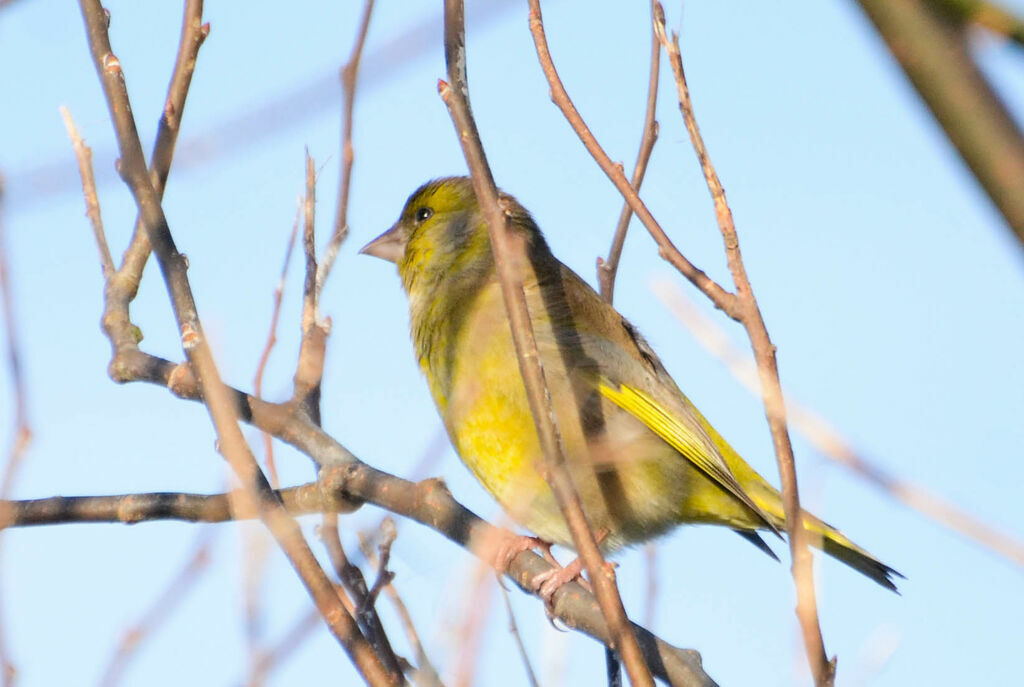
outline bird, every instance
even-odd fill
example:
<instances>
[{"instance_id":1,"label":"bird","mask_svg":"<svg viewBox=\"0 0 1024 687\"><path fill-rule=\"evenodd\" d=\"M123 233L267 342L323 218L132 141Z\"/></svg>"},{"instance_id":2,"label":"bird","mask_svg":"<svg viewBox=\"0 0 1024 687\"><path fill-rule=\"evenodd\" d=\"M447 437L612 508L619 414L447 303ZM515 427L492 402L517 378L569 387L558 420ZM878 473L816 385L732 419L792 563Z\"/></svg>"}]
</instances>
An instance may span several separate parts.
<instances>
[{"instance_id":1,"label":"bird","mask_svg":"<svg viewBox=\"0 0 1024 687\"><path fill-rule=\"evenodd\" d=\"M554 256L531 215L511 194L498 194L510 239L521 246L526 259L513 262L521 281L568 468L589 523L605 553L651 540L682 524L708 524L728 527L778 561L759 531L779 535L787 525L780 492L744 461L684 394L640 332L585 281ZM410 333L415 355L456 453L511 518L545 543L573 547L572 535L544 475L544 457L520 372L485 219L469 176L432 179L411 193L394 225L359 251L395 264L409 303ZM888 589L898 591L894 579L902 575L805 510L801 513L808 542Z\"/></svg>"}]
</instances>

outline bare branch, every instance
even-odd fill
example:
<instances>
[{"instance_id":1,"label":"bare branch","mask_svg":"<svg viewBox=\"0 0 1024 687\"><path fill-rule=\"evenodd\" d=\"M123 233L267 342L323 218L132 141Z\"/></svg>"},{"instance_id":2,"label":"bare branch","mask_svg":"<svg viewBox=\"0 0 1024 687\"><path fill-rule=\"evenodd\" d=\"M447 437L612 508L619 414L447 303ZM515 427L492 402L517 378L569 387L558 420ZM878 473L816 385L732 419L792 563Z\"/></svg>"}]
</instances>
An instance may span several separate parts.
<instances>
[{"instance_id":1,"label":"bare branch","mask_svg":"<svg viewBox=\"0 0 1024 687\"><path fill-rule=\"evenodd\" d=\"M273 491L245 443L233 411L233 398L222 382L200 322L187 276L187 261L177 250L146 167L119 61L111 49L107 32L109 17L97 0L81 0L80 4L94 61L108 104L121 153L120 173L130 187L167 286L180 331L184 353L197 372L206 404L217 433L220 449L260 509L261 518L272 532L300 576L331 629L365 680L372 685L397 685L403 679L387 672L350 615L343 608L333 587L306 543L297 524L287 513Z\"/></svg>"},{"instance_id":2,"label":"bare branch","mask_svg":"<svg viewBox=\"0 0 1024 687\"><path fill-rule=\"evenodd\" d=\"M677 36L669 40L665 30L663 10L657 7L655 29L668 55L675 78L681 112L714 203L717 221L723 238L727 261L735 285L739 319L746 331L754 352L760 379L762 399L771 432L782 485L782 498L792 562L792 572L797 592L797 613L811 670L817 687L825 687L834 684L835 660L827 658L818 618L811 557L801 514L793 452L786 422L786 412L779 378L774 345L770 339L741 257L738 237L722 185L714 169L699 131L685 78Z\"/></svg>"}]
</instances>

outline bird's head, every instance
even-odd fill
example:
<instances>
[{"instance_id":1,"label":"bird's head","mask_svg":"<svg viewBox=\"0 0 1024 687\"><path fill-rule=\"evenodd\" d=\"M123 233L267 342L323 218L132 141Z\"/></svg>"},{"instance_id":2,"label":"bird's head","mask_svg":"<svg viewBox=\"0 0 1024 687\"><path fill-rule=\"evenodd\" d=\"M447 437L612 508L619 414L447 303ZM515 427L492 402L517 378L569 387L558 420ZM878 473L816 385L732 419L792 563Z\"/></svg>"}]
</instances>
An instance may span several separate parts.
<instances>
[{"instance_id":1,"label":"bird's head","mask_svg":"<svg viewBox=\"0 0 1024 687\"><path fill-rule=\"evenodd\" d=\"M364 246L360 252L395 263L407 292L413 294L420 288L431 288L449 279L456 279L468 272L479 274L494 267L487 226L469 177L447 177L430 181L419 187L408 199L396 223L388 230ZM511 196L501 193L500 202L514 234L526 236L529 244L544 243L528 212Z\"/></svg>"}]
</instances>

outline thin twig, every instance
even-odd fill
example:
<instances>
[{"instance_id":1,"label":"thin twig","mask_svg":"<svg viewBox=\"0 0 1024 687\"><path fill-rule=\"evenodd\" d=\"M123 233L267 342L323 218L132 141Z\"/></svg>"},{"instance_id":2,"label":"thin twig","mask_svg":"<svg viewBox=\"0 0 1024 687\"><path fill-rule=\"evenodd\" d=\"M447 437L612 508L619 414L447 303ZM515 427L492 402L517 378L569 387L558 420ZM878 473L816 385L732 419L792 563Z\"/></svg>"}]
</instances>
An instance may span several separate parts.
<instances>
[{"instance_id":1,"label":"thin twig","mask_svg":"<svg viewBox=\"0 0 1024 687\"><path fill-rule=\"evenodd\" d=\"M666 33L663 13L659 6L655 25L656 31L669 57L676 83L680 109L714 204L717 222L723 238L727 261L735 287L739 318L745 329L754 352L760 379L761 395L772 436L782 487L782 497L792 562L792 572L797 592L797 616L801 627L805 650L816 685L823 687L834 684L835 659L829 660L826 654L817 613L811 556L803 523L792 447L786 422L786 411L781 389L774 346L770 339L741 257L738 237L722 185L714 169L699 131L685 78L677 34L670 41Z\"/></svg>"},{"instance_id":2,"label":"thin twig","mask_svg":"<svg viewBox=\"0 0 1024 687\"><path fill-rule=\"evenodd\" d=\"M372 685L390 685L402 682L402 678L386 671L351 616L344 610L333 587L303 537L299 526L287 513L273 491L248 448L237 423L232 396L222 382L200 322L188 278L186 259L178 252L147 170L119 61L111 49L107 32L109 17L97 0L79 0L93 60L105 94L121 153L120 173L132 191L166 284L180 331L183 351L200 379L203 397L218 437L219 448L260 510L261 517L292 563L331 629L364 679Z\"/></svg>"},{"instance_id":3,"label":"thin twig","mask_svg":"<svg viewBox=\"0 0 1024 687\"><path fill-rule=\"evenodd\" d=\"M92 227L100 256L101 271L105 282L109 280L115 270L113 261L105 235L94 179L92 161L92 151L84 142L77 129L67 107L61 106L59 110L64 122L67 133L72 143L78 163L86 206L86 214Z\"/></svg>"},{"instance_id":4,"label":"thin twig","mask_svg":"<svg viewBox=\"0 0 1024 687\"><path fill-rule=\"evenodd\" d=\"M533 668L518 628L514 613L508 593L505 587L499 584L499 590L504 602L508 618L508 629L513 638L522 663L526 672L527 680L531 687L539 687L535 672Z\"/></svg>"},{"instance_id":5,"label":"thin twig","mask_svg":"<svg viewBox=\"0 0 1024 687\"><path fill-rule=\"evenodd\" d=\"M661 46L653 27L653 23L656 1L652 0L652 33L650 67L646 111L641 142L630 185L638 194L659 132L656 114L660 68ZM602 261L599 257L597 273L601 296L609 303L613 303L615 279L628 228L634 212L628 202L624 202L607 259Z\"/></svg>"},{"instance_id":6,"label":"thin twig","mask_svg":"<svg viewBox=\"0 0 1024 687\"><path fill-rule=\"evenodd\" d=\"M415 627L411 614L394 584L392 580L383 585L383 592L387 596L399 618L407 639L415 654L416 666L411 680L418 687L443 687L440 678L425 651L418 632ZM370 538L363 533L359 533L359 546L366 560L372 565L379 568L379 560L370 543ZM384 522L391 519L387 516L377 528L378 535Z\"/></svg>"},{"instance_id":7,"label":"thin twig","mask_svg":"<svg viewBox=\"0 0 1024 687\"><path fill-rule=\"evenodd\" d=\"M390 561L391 548L397 536L397 531L394 521L387 516L381 523L378 540L378 553L377 574L373 584L361 604L366 607L373 607L383 587L391 583L395 574L388 570L388 565Z\"/></svg>"},{"instance_id":8,"label":"thin twig","mask_svg":"<svg viewBox=\"0 0 1024 687\"><path fill-rule=\"evenodd\" d=\"M637 687L653 686L653 682L631 628L616 587L614 569L606 564L586 519L580 500L566 466L566 462L521 282L522 265L528 264L522 239L513 236L508 230L505 214L500 207L497 190L470 109L466 71L464 7L462 0L445 0L445 52L449 84L440 83L440 93L449 110L472 177L473 186L488 227L496 269L512 332L513 341L530 408L543 452L547 480L571 532L575 548L581 559L612 632L611 647L622 655L632 682Z\"/></svg>"},{"instance_id":9,"label":"thin twig","mask_svg":"<svg viewBox=\"0 0 1024 687\"><path fill-rule=\"evenodd\" d=\"M493 596L492 591L492 570L486 561L477 561L472 567L467 580L459 583L462 606L455 612L455 621L447 620L446 625L455 625L451 632L445 632L454 638L453 644L456 654L456 666L454 672L453 683L455 687L469 687L474 684L477 670L481 656L481 647L485 639L486 621L490 614Z\"/></svg>"},{"instance_id":10,"label":"thin twig","mask_svg":"<svg viewBox=\"0 0 1024 687\"><path fill-rule=\"evenodd\" d=\"M196 538L192 552L181 569L147 609L140 615L139 619L126 630L98 683L102 687L111 687L121 682L124 673L131 659L136 655L141 644L161 626L181 604L187 593L194 588L203 571L208 569L213 530L204 528Z\"/></svg>"},{"instance_id":11,"label":"thin twig","mask_svg":"<svg viewBox=\"0 0 1024 687\"><path fill-rule=\"evenodd\" d=\"M318 300L324 284L333 266L341 246L349 232L348 219L348 210L354 154L352 139L354 105L359 67L375 0L366 0L356 39L347 62L341 71L343 98L341 171L334 229L322 256L321 263L316 276L316 291Z\"/></svg>"},{"instance_id":12,"label":"thin twig","mask_svg":"<svg viewBox=\"0 0 1024 687\"><path fill-rule=\"evenodd\" d=\"M791 426L824 457L841 465L894 499L930 519L1024 568L1024 542L992 526L922 486L890 474L875 460L858 451L832 424L805 405L786 394L785 399ZM760 394L756 364L733 344L726 333L710 318L705 316L675 285L659 281L654 286L656 294L705 349L724 363L731 374L749 393Z\"/></svg>"},{"instance_id":13,"label":"thin twig","mask_svg":"<svg viewBox=\"0 0 1024 687\"><path fill-rule=\"evenodd\" d=\"M260 653L254 661L246 683L250 687L258 687L263 685L273 670L281 666L322 625L322 620L317 608L312 608L303 614L291 627L274 646Z\"/></svg>"},{"instance_id":14,"label":"thin twig","mask_svg":"<svg viewBox=\"0 0 1024 687\"><path fill-rule=\"evenodd\" d=\"M321 538L324 543L336 575L352 599L356 618L367 637L388 669L394 672L401 672L401 666L373 603L377 592L367 588L366 581L359 567L351 563L343 547L338 528L338 518L336 513L325 513L321 525Z\"/></svg>"},{"instance_id":15,"label":"thin twig","mask_svg":"<svg viewBox=\"0 0 1024 687\"><path fill-rule=\"evenodd\" d=\"M303 208L300 204L295 217L287 245L279 278L273 292L273 305L267 340L259 360L253 383L254 394L258 397L262 397L262 381L271 352L277 341L277 329L283 301L283 295L286 282L286 278L297 236L300 216ZM274 458L272 436L263 431L268 477L272 486L279 487L279 481Z\"/></svg>"}]
</instances>

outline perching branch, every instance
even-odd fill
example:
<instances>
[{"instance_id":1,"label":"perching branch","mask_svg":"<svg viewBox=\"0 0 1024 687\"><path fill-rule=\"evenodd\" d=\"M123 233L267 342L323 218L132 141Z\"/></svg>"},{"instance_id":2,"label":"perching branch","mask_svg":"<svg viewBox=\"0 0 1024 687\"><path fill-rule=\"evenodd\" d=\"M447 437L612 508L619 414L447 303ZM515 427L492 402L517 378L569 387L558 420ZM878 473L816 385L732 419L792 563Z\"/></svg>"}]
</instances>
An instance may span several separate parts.
<instances>
[{"instance_id":1,"label":"perching branch","mask_svg":"<svg viewBox=\"0 0 1024 687\"><path fill-rule=\"evenodd\" d=\"M530 408L543 452L547 479L570 530L575 548L584 566L611 631L610 647L619 653L635 686L642 687L654 684L631 629L616 587L614 570L603 559L566 466L564 453L520 278L521 266L527 263L525 248L508 230L505 214L500 207L498 194L470 108L466 67L464 8L462 0L446 0L444 42L449 84L440 83L441 96L448 107L471 174L474 190L487 223L497 272L512 332L513 341Z\"/></svg>"},{"instance_id":2,"label":"perching branch","mask_svg":"<svg viewBox=\"0 0 1024 687\"><path fill-rule=\"evenodd\" d=\"M297 421L303 431L292 433L296 446L324 466L317 482L281 490L277 493L292 515L317 512L347 512L353 503L368 502L428 526L487 563L493 564L495 544L511 535L485 522L454 499L441 480L429 479L414 483L383 472L361 462L317 427ZM200 495L196 494L165 493L86 497L53 497L46 499L0 502L0 528L36 525L90 522L121 522L134 524L167 519L204 522L226 522L235 519L257 517L256 509L231 511L231 494ZM715 682L703 672L698 652L671 646L636 624L632 627L652 674L677 687L711 687ZM566 626L579 630L607 645L612 639L594 595L573 581L554 593L552 612ZM536 594L531 584L536 576L552 569L552 565L531 551L523 551L513 559L504 574L528 594Z\"/></svg>"}]
</instances>

